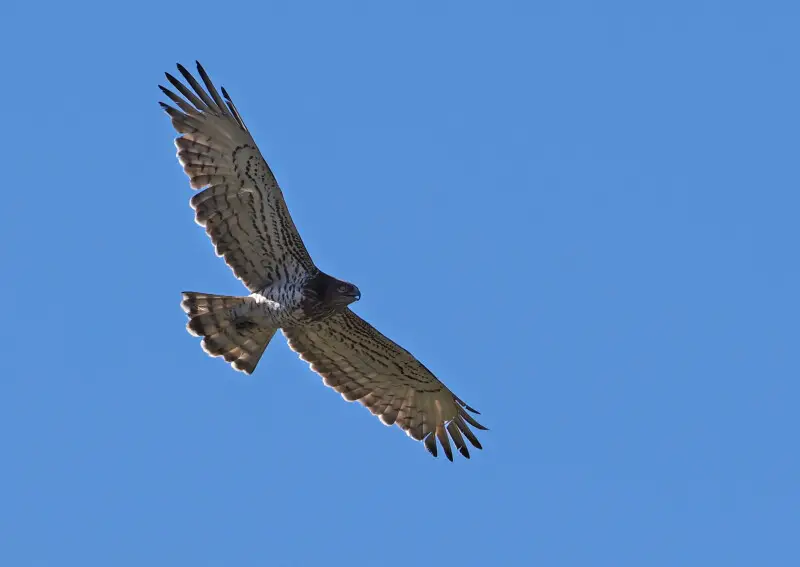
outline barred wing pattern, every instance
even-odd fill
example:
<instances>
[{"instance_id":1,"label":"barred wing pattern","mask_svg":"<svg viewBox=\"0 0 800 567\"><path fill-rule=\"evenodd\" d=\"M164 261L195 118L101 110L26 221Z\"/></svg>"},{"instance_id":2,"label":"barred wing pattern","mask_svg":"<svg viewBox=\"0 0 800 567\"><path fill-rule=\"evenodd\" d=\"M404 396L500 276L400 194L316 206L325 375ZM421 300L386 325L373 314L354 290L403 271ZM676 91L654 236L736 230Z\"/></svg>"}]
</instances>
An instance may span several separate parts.
<instances>
[{"instance_id":1,"label":"barred wing pattern","mask_svg":"<svg viewBox=\"0 0 800 567\"><path fill-rule=\"evenodd\" d=\"M161 90L178 108L161 103L180 136L175 140L179 159L195 190L207 187L190 200L196 214L195 221L205 228L215 247L217 255L222 256L235 274L251 292L261 290L274 280L295 278L314 270L314 265L294 225L277 182L226 91L222 88L223 101L202 66L197 62L197 69L206 89L179 63L178 69L191 90L167 72L166 78L183 97L160 85Z\"/></svg>"},{"instance_id":2,"label":"barred wing pattern","mask_svg":"<svg viewBox=\"0 0 800 567\"><path fill-rule=\"evenodd\" d=\"M325 385L335 389L347 401L358 401L366 407L386 425L396 424L414 439L424 442L426 448L433 456L437 456L437 438L448 459L453 460L450 438L464 457L470 458L464 436L477 448L483 448L468 425L485 430L468 412L479 413L457 397L423 365L407 351L386 337L351 310L347 310L320 322L283 330L291 348L321 376Z\"/></svg>"}]
</instances>

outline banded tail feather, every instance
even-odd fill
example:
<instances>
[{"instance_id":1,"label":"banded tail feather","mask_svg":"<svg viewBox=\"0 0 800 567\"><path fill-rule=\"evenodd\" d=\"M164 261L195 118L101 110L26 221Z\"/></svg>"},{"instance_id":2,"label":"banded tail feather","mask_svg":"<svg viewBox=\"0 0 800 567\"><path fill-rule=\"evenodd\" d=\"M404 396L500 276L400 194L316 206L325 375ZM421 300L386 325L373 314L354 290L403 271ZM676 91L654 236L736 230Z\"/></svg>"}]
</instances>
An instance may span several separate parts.
<instances>
[{"instance_id":1,"label":"banded tail feather","mask_svg":"<svg viewBox=\"0 0 800 567\"><path fill-rule=\"evenodd\" d=\"M183 292L183 299L181 305L189 318L187 325L188 332L195 336L203 337L201 344L203 350L211 356L224 358L234 369L250 374L254 371L267 346L278 328L265 328L246 316L252 298L246 297L225 296L192 292Z\"/></svg>"}]
</instances>

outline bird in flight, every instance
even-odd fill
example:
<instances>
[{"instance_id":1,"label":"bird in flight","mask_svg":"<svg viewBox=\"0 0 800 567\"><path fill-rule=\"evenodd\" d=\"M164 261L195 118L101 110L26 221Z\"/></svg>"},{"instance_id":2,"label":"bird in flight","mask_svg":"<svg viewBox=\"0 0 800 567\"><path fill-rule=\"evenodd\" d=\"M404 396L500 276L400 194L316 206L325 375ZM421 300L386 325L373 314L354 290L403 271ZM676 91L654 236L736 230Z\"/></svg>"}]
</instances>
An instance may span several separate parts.
<instances>
[{"instance_id":1,"label":"bird in flight","mask_svg":"<svg viewBox=\"0 0 800 567\"><path fill-rule=\"evenodd\" d=\"M353 284L328 275L314 264L293 222L277 182L225 88L218 92L199 61L196 67L205 89L183 65L177 66L185 84L167 72L165 76L175 91L159 86L175 106L161 102L179 136L175 140L178 159L189 179L192 189L201 190L190 199L197 223L205 228L217 252L251 293L246 296L227 296L184 291L181 305L189 318L187 329L191 334L202 337L201 346L211 356L224 358L235 369L251 375L278 328L284 333L290 347L332 388L348 401L358 401L387 425L395 424L437 457L437 440L448 459L453 460L451 441L465 458L470 456L465 437L475 448L483 448L469 426L485 430L469 413L479 413L450 391L422 363L351 310L348 306L361 298L359 289Z\"/></svg>"}]
</instances>

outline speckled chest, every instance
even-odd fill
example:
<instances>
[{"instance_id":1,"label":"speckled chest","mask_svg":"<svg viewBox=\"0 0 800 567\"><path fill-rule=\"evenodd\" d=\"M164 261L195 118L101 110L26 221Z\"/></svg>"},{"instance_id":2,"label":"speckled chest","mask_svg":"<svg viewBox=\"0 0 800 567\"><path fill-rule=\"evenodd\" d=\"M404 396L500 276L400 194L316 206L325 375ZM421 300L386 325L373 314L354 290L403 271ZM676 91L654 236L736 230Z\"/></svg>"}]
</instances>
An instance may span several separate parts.
<instances>
[{"instance_id":1,"label":"speckled chest","mask_svg":"<svg viewBox=\"0 0 800 567\"><path fill-rule=\"evenodd\" d=\"M272 283L253 295L257 298L262 309L268 312L278 327L290 327L301 323L304 318L303 307L305 300L305 278L291 281L283 281L279 280Z\"/></svg>"},{"instance_id":2,"label":"speckled chest","mask_svg":"<svg viewBox=\"0 0 800 567\"><path fill-rule=\"evenodd\" d=\"M275 281L251 296L257 299L259 310L263 312L263 316L268 317L272 325L284 328L300 326L323 320L337 313L335 306L326 302L326 290L330 284L337 281L321 272L317 272L290 280L281 280Z\"/></svg>"}]
</instances>

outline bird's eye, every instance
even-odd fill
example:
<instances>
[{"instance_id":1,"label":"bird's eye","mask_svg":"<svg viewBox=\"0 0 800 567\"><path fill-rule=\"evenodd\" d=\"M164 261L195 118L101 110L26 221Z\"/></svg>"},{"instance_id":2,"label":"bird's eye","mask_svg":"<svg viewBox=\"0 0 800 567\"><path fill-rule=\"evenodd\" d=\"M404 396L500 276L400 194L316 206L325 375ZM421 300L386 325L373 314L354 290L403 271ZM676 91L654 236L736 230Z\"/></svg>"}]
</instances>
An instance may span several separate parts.
<instances>
[{"instance_id":1,"label":"bird's eye","mask_svg":"<svg viewBox=\"0 0 800 567\"><path fill-rule=\"evenodd\" d=\"M342 285L338 286L338 292L343 293L347 291L348 289L349 288L345 285Z\"/></svg>"}]
</instances>

